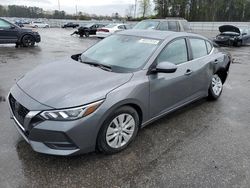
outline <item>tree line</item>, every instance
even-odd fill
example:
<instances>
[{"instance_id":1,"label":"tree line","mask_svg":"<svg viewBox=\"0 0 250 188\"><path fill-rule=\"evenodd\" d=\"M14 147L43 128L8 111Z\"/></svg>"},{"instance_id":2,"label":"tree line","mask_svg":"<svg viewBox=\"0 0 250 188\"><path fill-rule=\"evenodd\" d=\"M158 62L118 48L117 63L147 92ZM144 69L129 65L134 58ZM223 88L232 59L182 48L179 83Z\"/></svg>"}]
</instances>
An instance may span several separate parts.
<instances>
[{"instance_id":1,"label":"tree line","mask_svg":"<svg viewBox=\"0 0 250 188\"><path fill-rule=\"evenodd\" d=\"M155 7L155 15L152 16L151 11L152 4L150 0L135 0L135 5L130 5L126 11L126 15L127 19L133 20L143 19L148 17L151 18L179 17L183 17L190 21L250 21L250 0L153 0ZM37 7L31 7L14 5L4 6L0 5L0 17L11 17L34 18L61 19L73 19L88 20L92 19L101 20L105 19L107 20L118 19L122 19L118 13L114 13L110 16L99 16L94 14L90 15L85 13L79 12L73 15L72 14L68 14L64 11L60 11L56 10L51 12L45 11L41 8ZM139 12L142 17L137 17L136 14L137 6Z\"/></svg>"},{"instance_id":2,"label":"tree line","mask_svg":"<svg viewBox=\"0 0 250 188\"><path fill-rule=\"evenodd\" d=\"M250 0L154 0L155 6L155 10L158 18L173 17L182 17L187 19L190 21L250 21Z\"/></svg>"},{"instance_id":3,"label":"tree line","mask_svg":"<svg viewBox=\"0 0 250 188\"><path fill-rule=\"evenodd\" d=\"M95 14L89 14L81 12L80 11L73 15L74 14L68 14L64 11L55 10L50 12L46 11L45 12L42 8L36 7L31 7L14 5L4 6L0 5L0 17L11 17L30 18L38 18L57 19L70 19L89 20L93 19L100 20L104 20L121 19L121 17L118 13L114 13L110 16L99 16Z\"/></svg>"}]
</instances>

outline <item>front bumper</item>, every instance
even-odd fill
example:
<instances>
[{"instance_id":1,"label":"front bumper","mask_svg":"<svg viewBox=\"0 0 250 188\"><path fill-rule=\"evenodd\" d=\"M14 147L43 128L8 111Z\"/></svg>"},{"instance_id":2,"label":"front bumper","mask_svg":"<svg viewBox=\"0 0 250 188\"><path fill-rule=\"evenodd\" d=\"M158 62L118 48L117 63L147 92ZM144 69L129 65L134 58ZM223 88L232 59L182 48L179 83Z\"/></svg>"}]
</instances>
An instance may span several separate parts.
<instances>
[{"instance_id":1,"label":"front bumper","mask_svg":"<svg viewBox=\"0 0 250 188\"><path fill-rule=\"evenodd\" d=\"M22 124L14 111L13 107L10 101L10 96L12 96L17 102L22 101L19 105L28 106L30 108L30 103L35 102L30 98L27 102L27 97L25 93L21 93L24 97L16 94L21 92L19 91L15 91L10 93L8 97L8 101L11 114L11 118L15 121L15 126L24 139L30 144L34 151L41 153L55 155L60 155L65 156L74 155L91 152L95 150L96 143L96 139L98 134L99 129L98 118L98 114L96 117L96 112L87 117L78 120L72 121L60 121L36 120L41 110L33 110L28 112L24 119ZM26 102L18 99L21 97L26 98ZM17 86L13 90L19 90Z\"/></svg>"},{"instance_id":2,"label":"front bumper","mask_svg":"<svg viewBox=\"0 0 250 188\"><path fill-rule=\"evenodd\" d=\"M235 45L238 41L238 39L235 39L230 38L226 39L214 39L214 42L219 45L226 46L231 46Z\"/></svg>"},{"instance_id":3,"label":"front bumper","mask_svg":"<svg viewBox=\"0 0 250 188\"><path fill-rule=\"evenodd\" d=\"M39 33L33 33L33 37L35 38L35 42L37 43L41 42L41 37Z\"/></svg>"}]
</instances>

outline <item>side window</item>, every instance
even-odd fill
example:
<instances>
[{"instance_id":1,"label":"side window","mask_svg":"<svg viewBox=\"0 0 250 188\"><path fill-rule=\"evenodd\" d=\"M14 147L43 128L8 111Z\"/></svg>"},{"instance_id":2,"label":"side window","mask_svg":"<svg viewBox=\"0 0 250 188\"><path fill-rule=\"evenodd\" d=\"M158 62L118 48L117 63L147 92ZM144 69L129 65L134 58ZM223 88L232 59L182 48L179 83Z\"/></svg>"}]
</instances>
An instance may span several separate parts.
<instances>
[{"instance_id":1,"label":"side window","mask_svg":"<svg viewBox=\"0 0 250 188\"><path fill-rule=\"evenodd\" d=\"M125 28L125 26L124 25L120 25L119 27L118 25L118 29L120 29L124 30Z\"/></svg>"},{"instance_id":2,"label":"side window","mask_svg":"<svg viewBox=\"0 0 250 188\"><path fill-rule=\"evenodd\" d=\"M0 28L10 28L11 25L7 22L3 20L0 19Z\"/></svg>"},{"instance_id":3,"label":"side window","mask_svg":"<svg viewBox=\"0 0 250 188\"><path fill-rule=\"evenodd\" d=\"M168 29L168 22L161 22L159 26L159 30L167 31Z\"/></svg>"},{"instance_id":4,"label":"side window","mask_svg":"<svg viewBox=\"0 0 250 188\"><path fill-rule=\"evenodd\" d=\"M208 54L212 51L212 44L210 42L206 41L207 50Z\"/></svg>"},{"instance_id":5,"label":"side window","mask_svg":"<svg viewBox=\"0 0 250 188\"><path fill-rule=\"evenodd\" d=\"M165 61L173 63L177 65L188 61L188 55L186 41L185 39L179 39L169 44L160 54L157 59L157 63L163 62Z\"/></svg>"},{"instance_id":6,"label":"side window","mask_svg":"<svg viewBox=\"0 0 250 188\"><path fill-rule=\"evenodd\" d=\"M193 57L194 59L202 57L208 54L206 44L204 40L202 39L197 39L191 38L190 41L191 46L193 54Z\"/></svg>"},{"instance_id":7,"label":"side window","mask_svg":"<svg viewBox=\"0 0 250 188\"><path fill-rule=\"evenodd\" d=\"M184 31L190 31L191 30L190 27L189 23L186 21L181 21L181 23L183 27Z\"/></svg>"},{"instance_id":8,"label":"side window","mask_svg":"<svg viewBox=\"0 0 250 188\"><path fill-rule=\"evenodd\" d=\"M173 31L178 31L178 29L179 31L178 26L176 21L169 21L168 24L168 30Z\"/></svg>"}]
</instances>

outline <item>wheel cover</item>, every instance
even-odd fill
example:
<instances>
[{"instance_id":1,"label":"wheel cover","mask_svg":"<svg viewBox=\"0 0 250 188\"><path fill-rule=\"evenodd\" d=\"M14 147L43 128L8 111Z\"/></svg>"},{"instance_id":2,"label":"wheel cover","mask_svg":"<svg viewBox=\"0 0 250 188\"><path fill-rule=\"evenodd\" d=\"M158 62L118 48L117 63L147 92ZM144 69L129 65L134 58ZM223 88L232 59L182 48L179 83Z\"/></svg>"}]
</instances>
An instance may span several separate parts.
<instances>
[{"instance_id":1,"label":"wheel cover","mask_svg":"<svg viewBox=\"0 0 250 188\"><path fill-rule=\"evenodd\" d=\"M222 90L223 85L221 80L219 76L218 75L214 75L214 77L212 79L212 89L215 95L218 96L219 96Z\"/></svg>"},{"instance_id":2,"label":"wheel cover","mask_svg":"<svg viewBox=\"0 0 250 188\"><path fill-rule=\"evenodd\" d=\"M30 46L34 45L34 40L30 37L28 37L24 39L24 43L26 46Z\"/></svg>"},{"instance_id":3,"label":"wheel cover","mask_svg":"<svg viewBox=\"0 0 250 188\"><path fill-rule=\"evenodd\" d=\"M125 113L123 113L114 118L109 125L106 134L106 141L108 145L112 148L116 148L117 149L122 147L128 143L132 137L134 133L135 129L135 120L132 115Z\"/></svg>"}]
</instances>

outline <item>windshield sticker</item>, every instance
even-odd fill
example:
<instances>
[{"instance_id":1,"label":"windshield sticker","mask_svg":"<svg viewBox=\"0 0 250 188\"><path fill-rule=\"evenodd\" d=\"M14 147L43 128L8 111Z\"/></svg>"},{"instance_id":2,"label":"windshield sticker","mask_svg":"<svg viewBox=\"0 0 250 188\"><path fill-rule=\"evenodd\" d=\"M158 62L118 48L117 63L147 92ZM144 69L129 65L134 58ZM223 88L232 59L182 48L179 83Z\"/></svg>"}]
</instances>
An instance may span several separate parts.
<instances>
[{"instance_id":1,"label":"windshield sticker","mask_svg":"<svg viewBox=\"0 0 250 188\"><path fill-rule=\"evenodd\" d=\"M140 39L139 42L140 43L148 44L152 44L157 45L159 42L159 40L147 39Z\"/></svg>"}]
</instances>

